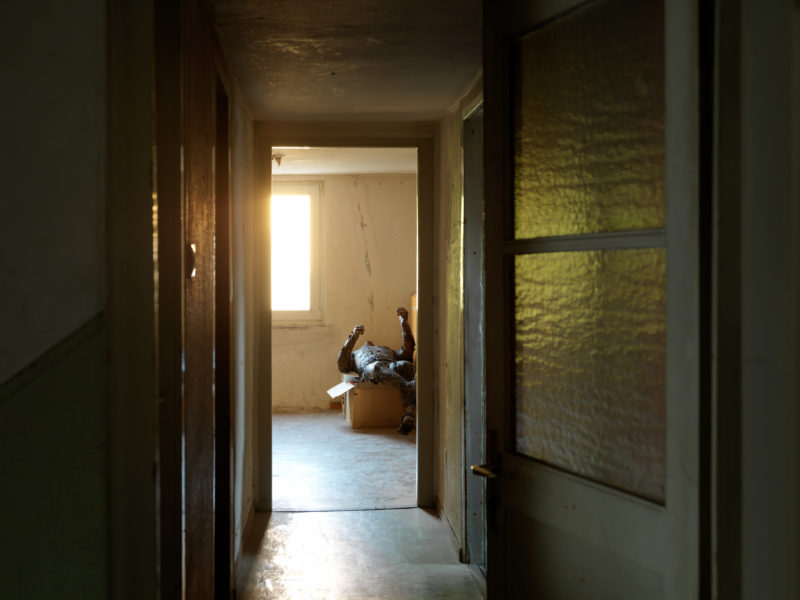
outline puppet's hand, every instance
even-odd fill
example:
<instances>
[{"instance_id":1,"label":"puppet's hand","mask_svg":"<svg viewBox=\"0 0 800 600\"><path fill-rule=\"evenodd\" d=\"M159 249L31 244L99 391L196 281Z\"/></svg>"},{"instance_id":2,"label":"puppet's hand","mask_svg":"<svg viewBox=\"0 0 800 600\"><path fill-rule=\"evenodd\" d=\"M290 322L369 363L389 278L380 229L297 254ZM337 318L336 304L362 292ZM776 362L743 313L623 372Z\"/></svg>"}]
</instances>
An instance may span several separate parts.
<instances>
[{"instance_id":1,"label":"puppet's hand","mask_svg":"<svg viewBox=\"0 0 800 600\"><path fill-rule=\"evenodd\" d=\"M397 314L402 322L408 318L408 313L407 309L401 307L397 309Z\"/></svg>"},{"instance_id":2,"label":"puppet's hand","mask_svg":"<svg viewBox=\"0 0 800 600\"><path fill-rule=\"evenodd\" d=\"M360 325L357 325L353 328L352 335L357 338L365 332L365 328L362 324L358 324Z\"/></svg>"}]
</instances>

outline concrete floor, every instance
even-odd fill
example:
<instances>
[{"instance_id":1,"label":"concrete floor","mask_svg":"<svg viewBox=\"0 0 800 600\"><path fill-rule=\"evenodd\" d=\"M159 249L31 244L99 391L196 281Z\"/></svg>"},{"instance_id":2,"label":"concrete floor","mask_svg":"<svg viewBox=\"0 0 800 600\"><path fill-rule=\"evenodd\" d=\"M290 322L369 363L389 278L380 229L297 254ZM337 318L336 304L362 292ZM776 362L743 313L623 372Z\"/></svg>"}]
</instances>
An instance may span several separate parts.
<instances>
[{"instance_id":1,"label":"concrete floor","mask_svg":"<svg viewBox=\"0 0 800 600\"><path fill-rule=\"evenodd\" d=\"M273 415L273 511L311 511L411 507L416 506L416 431L404 437L394 429L350 429L338 409L314 413L277 413Z\"/></svg>"},{"instance_id":2,"label":"concrete floor","mask_svg":"<svg viewBox=\"0 0 800 600\"><path fill-rule=\"evenodd\" d=\"M389 508L398 506L415 507L415 437L403 437L393 430L351 430L337 410L311 414L273 414L273 513L256 513L245 540L237 571L237 597L241 600L412 600L440 599L479 600L484 597L480 574L459 562L446 526L433 512L417 508Z\"/></svg>"},{"instance_id":3,"label":"concrete floor","mask_svg":"<svg viewBox=\"0 0 800 600\"><path fill-rule=\"evenodd\" d=\"M419 508L387 510L257 514L243 548L237 580L237 599L249 600L481 600L483 596L478 579L471 568L458 562L455 551L441 521L433 514Z\"/></svg>"}]
</instances>

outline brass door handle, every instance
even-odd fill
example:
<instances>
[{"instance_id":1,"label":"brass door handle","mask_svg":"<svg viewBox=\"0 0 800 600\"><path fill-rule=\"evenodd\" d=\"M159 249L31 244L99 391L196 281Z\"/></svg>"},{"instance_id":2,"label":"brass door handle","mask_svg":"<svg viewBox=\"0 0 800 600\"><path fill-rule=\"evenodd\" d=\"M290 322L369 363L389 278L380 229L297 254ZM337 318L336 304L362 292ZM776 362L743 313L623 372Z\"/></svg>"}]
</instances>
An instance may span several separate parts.
<instances>
[{"instance_id":1,"label":"brass door handle","mask_svg":"<svg viewBox=\"0 0 800 600\"><path fill-rule=\"evenodd\" d=\"M485 464L477 465L471 465L470 469L474 475L485 477L491 479L497 477L497 474L492 470L492 466L489 462Z\"/></svg>"}]
</instances>

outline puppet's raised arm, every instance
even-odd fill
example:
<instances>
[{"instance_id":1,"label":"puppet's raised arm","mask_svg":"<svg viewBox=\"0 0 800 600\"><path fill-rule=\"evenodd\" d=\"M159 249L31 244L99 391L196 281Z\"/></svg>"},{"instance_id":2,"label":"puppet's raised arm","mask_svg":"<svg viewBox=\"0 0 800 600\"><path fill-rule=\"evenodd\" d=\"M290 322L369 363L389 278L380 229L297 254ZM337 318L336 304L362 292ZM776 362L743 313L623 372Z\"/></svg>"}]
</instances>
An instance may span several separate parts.
<instances>
[{"instance_id":1,"label":"puppet's raised arm","mask_svg":"<svg viewBox=\"0 0 800 600\"><path fill-rule=\"evenodd\" d=\"M365 330L363 325L356 325L346 340L338 355L337 363L339 371L345 373L356 370L352 354L355 343L360 336Z\"/></svg>"},{"instance_id":2,"label":"puppet's raised arm","mask_svg":"<svg viewBox=\"0 0 800 600\"><path fill-rule=\"evenodd\" d=\"M394 353L398 360L412 361L415 347L415 342L408 320L408 311L404 308L401 307L396 310L400 320L402 332L402 348L394 351Z\"/></svg>"}]
</instances>

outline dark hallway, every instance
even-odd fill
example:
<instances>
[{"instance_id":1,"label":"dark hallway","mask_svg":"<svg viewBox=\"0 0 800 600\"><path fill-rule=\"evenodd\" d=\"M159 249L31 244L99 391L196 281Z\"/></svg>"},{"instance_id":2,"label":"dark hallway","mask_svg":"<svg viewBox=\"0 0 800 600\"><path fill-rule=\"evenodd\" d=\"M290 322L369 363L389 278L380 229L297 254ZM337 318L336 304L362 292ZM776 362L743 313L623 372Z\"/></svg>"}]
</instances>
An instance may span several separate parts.
<instances>
[{"instance_id":1,"label":"dark hallway","mask_svg":"<svg viewBox=\"0 0 800 600\"><path fill-rule=\"evenodd\" d=\"M0 598L185 599L298 596L579 599L800 599L800 168L800 4L783 0L586 0L440 1L174 0L45 2L8 4L2 28L6 82L2 121L4 195L0 260ZM376 522L364 523L361 513L274 513L272 353L269 216L274 147L413 148L417 156L415 289L418 304L416 508L373 511ZM351 324L322 319L310 327L341 344ZM276 549L263 541L293 528L300 533L297 545ZM480 112L482 159L467 150ZM397 308L360 297L368 316ZM375 263L359 258L352 275L368 279ZM325 585L308 575L319 561L332 576ZM373 237L366 218L353 245Z\"/></svg>"}]
</instances>

